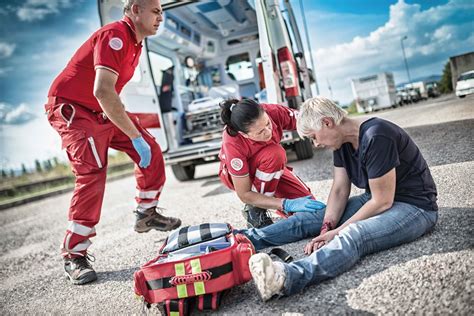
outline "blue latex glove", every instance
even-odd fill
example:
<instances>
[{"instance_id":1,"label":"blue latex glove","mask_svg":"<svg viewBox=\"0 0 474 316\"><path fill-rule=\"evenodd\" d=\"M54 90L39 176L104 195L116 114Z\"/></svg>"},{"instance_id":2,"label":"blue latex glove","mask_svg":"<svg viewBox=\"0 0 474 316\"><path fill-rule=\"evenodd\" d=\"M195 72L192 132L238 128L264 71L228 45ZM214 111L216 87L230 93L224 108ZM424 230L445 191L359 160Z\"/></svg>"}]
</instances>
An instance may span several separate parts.
<instances>
[{"instance_id":1,"label":"blue latex glove","mask_svg":"<svg viewBox=\"0 0 474 316\"><path fill-rule=\"evenodd\" d=\"M303 197L294 199L284 199L283 204L283 210L285 213L294 212L314 212L318 210L324 209L326 206L324 203L314 200L311 195Z\"/></svg>"},{"instance_id":2,"label":"blue latex glove","mask_svg":"<svg viewBox=\"0 0 474 316\"><path fill-rule=\"evenodd\" d=\"M150 147L140 134L140 136L134 139L132 139L132 143L134 148L137 152L139 155L141 159L139 163L140 168L146 168L150 165L151 157L151 151Z\"/></svg>"}]
</instances>

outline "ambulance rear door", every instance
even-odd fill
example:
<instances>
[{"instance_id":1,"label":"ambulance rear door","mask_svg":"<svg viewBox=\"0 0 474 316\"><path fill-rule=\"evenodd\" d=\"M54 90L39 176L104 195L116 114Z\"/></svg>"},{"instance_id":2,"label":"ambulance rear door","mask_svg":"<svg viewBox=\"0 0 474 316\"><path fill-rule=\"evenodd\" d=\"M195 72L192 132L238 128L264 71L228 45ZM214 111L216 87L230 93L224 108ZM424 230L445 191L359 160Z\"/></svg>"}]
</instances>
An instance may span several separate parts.
<instances>
[{"instance_id":1,"label":"ambulance rear door","mask_svg":"<svg viewBox=\"0 0 474 316\"><path fill-rule=\"evenodd\" d=\"M139 63L131 80L125 86L120 95L122 100L125 105L127 111L138 114L141 124L155 137L163 152L168 151L169 146L163 125L163 121L159 104L157 91L155 87L148 54L147 41L144 40ZM120 0L98 0L98 6L101 25L105 25L121 19L123 15L123 2Z\"/></svg>"}]
</instances>

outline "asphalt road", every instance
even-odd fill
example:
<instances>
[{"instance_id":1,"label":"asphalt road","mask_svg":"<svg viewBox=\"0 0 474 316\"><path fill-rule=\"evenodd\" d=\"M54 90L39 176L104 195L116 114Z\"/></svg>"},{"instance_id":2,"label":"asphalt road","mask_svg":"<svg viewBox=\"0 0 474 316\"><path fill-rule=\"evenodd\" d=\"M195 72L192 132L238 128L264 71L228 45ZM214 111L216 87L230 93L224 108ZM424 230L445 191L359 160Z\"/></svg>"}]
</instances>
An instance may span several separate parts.
<instances>
[{"instance_id":1,"label":"asphalt road","mask_svg":"<svg viewBox=\"0 0 474 316\"><path fill-rule=\"evenodd\" d=\"M424 154L437 184L439 196L440 218L434 231L412 243L366 257L347 272L336 278L308 288L298 295L262 303L251 283L235 288L226 296L220 309L213 314L260 314L264 315L301 313L306 315L323 314L474 314L473 282L474 170L474 96L463 99L448 96L396 109L372 114L392 121L406 128ZM66 226L70 193L0 212L0 314L136 314L140 312L140 303L134 299L132 275L140 266L155 256L166 235L161 232L138 234L132 230L133 214L134 181L131 177L109 183L106 190L101 223L97 227L97 234L90 249L97 259L94 265L100 279L95 283L83 286L72 286L63 276L62 260L58 253ZM216 163L197 168L197 180L184 183L175 180L167 167L168 180L160 203L169 213L182 218L184 225L206 222L225 221L237 227L244 227L244 221L240 214L242 204L233 193L223 188L216 177ZM314 159L296 162L293 154L289 154L290 163L320 199L326 200L330 189L332 173L331 152L327 150L315 150ZM297 258L303 257L304 240L283 247Z\"/></svg>"}]
</instances>

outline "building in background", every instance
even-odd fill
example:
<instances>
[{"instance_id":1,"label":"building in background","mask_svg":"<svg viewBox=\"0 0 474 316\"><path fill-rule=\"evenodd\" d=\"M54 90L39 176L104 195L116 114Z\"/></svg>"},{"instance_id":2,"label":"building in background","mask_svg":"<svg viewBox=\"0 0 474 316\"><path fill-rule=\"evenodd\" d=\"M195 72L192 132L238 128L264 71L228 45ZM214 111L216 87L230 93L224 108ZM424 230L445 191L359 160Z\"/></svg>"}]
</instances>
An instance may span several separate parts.
<instances>
[{"instance_id":1,"label":"building in background","mask_svg":"<svg viewBox=\"0 0 474 316\"><path fill-rule=\"evenodd\" d=\"M354 97L356 101L357 111L360 113L365 113L389 107L396 106L397 102L396 97L396 89L393 74L388 72L382 73L365 77L351 80L351 84Z\"/></svg>"},{"instance_id":2,"label":"building in background","mask_svg":"<svg viewBox=\"0 0 474 316\"><path fill-rule=\"evenodd\" d=\"M457 81L461 74L470 71L474 70L474 52L470 52L464 54L450 57L449 62L450 60L451 76L453 90L456 90Z\"/></svg>"}]
</instances>

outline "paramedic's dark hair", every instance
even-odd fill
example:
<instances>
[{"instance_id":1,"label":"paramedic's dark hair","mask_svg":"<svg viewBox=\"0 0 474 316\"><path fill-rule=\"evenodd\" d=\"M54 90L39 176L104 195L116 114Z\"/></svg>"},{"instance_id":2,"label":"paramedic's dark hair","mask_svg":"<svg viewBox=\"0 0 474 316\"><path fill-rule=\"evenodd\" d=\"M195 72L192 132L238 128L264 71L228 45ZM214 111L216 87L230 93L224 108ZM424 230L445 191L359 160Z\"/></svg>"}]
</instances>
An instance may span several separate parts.
<instances>
[{"instance_id":1,"label":"paramedic's dark hair","mask_svg":"<svg viewBox=\"0 0 474 316\"><path fill-rule=\"evenodd\" d=\"M220 103L221 111L221 118L226 127L227 132L232 136L236 136L239 131L247 134L249 126L253 124L260 116L264 111L262 107L256 101L249 99L244 99L240 100L236 99L229 99L224 101Z\"/></svg>"}]
</instances>

